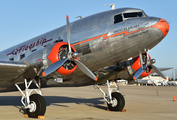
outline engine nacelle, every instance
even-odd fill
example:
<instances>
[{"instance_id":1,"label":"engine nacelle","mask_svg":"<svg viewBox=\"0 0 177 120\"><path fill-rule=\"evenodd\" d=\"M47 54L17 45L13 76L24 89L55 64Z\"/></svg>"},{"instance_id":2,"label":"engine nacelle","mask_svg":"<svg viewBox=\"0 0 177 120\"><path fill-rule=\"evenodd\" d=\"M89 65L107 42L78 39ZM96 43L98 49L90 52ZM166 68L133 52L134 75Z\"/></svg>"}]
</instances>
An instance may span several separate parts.
<instances>
[{"instance_id":1,"label":"engine nacelle","mask_svg":"<svg viewBox=\"0 0 177 120\"><path fill-rule=\"evenodd\" d=\"M134 62L131 68L136 71L141 67L140 58L140 56L134 58ZM152 68L153 67L149 66L145 69L147 70L143 70L145 71L141 74L141 77L145 77L151 74L152 70ZM148 54L149 59L151 59L151 58ZM146 64L146 63L145 62L145 64Z\"/></svg>"},{"instance_id":2,"label":"engine nacelle","mask_svg":"<svg viewBox=\"0 0 177 120\"><path fill-rule=\"evenodd\" d=\"M141 66L140 57L141 56L138 56L136 57L131 60L127 61L121 64L126 68L122 71L122 77L127 80L133 80L133 77L134 75ZM153 67L149 66L145 69L144 68L144 72L139 76L141 77L145 77L151 74L152 70L152 68ZM148 55L149 58L147 59L151 59L152 58ZM143 60L144 64L146 64L145 61L146 60ZM147 56L142 56L145 57Z\"/></svg>"},{"instance_id":3,"label":"engine nacelle","mask_svg":"<svg viewBox=\"0 0 177 120\"><path fill-rule=\"evenodd\" d=\"M35 51L31 54L23 59L23 60L28 62L30 64L30 68L31 70L27 73L26 77L27 76L35 75L33 76L34 78L36 74L40 76L43 70L44 70L52 64L58 61L67 57L68 53L68 43L64 42L59 42L55 44L49 44L46 46L39 49ZM65 62L63 66L62 66L50 75L48 76L50 77L54 76L61 77L65 75L69 75L70 74L76 70L77 66L74 61L69 61L69 60ZM72 51L72 52L76 52L76 50L71 45ZM78 60L78 56L76 59ZM31 71L31 75L30 73Z\"/></svg>"},{"instance_id":4,"label":"engine nacelle","mask_svg":"<svg viewBox=\"0 0 177 120\"><path fill-rule=\"evenodd\" d=\"M62 59L64 59L69 56L67 56L68 54L68 43L64 42L59 42L57 43L49 48L52 48L49 50L49 54L47 56L48 61L47 63L47 67L56 62ZM69 60L65 62L64 65L63 65L58 69L57 70L58 73L54 72L57 74L66 75L68 75L72 73L76 70L77 66L74 61L71 61ZM72 52L76 52L75 48L72 46L71 45ZM76 59L78 60L78 56Z\"/></svg>"}]
</instances>

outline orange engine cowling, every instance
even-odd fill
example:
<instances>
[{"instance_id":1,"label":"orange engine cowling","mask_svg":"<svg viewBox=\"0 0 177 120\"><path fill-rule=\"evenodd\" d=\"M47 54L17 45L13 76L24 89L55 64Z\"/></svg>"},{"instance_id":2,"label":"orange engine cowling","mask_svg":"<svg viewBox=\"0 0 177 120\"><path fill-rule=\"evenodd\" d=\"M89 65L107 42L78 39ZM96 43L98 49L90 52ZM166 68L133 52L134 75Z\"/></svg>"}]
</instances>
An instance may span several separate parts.
<instances>
[{"instance_id":1,"label":"orange engine cowling","mask_svg":"<svg viewBox=\"0 0 177 120\"><path fill-rule=\"evenodd\" d=\"M138 56L134 58L134 62L131 68L136 71L141 67L140 58L140 56ZM151 66L147 66L146 70L144 70L144 72L140 75L141 77L145 77L151 74L152 70L152 67ZM150 55L148 54L149 59L151 59Z\"/></svg>"},{"instance_id":2,"label":"orange engine cowling","mask_svg":"<svg viewBox=\"0 0 177 120\"><path fill-rule=\"evenodd\" d=\"M58 61L67 57L68 53L68 43L64 42L58 42L60 43L56 43L52 48L48 56L47 57L52 63L52 64ZM62 75L68 75L72 73L76 70L77 66L74 61L69 61L69 60L65 62L65 64L58 69L57 68L57 72L61 74ZM75 48L71 45L71 48L73 52L76 52ZM76 59L78 60L78 56Z\"/></svg>"}]
</instances>

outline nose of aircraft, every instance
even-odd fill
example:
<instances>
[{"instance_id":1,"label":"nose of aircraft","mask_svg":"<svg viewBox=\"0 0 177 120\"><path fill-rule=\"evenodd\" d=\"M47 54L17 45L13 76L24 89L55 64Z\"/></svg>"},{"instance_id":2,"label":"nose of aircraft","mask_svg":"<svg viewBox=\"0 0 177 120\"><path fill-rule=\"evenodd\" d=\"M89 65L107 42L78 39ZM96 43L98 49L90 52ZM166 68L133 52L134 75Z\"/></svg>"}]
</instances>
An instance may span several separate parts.
<instances>
[{"instance_id":1,"label":"nose of aircraft","mask_svg":"<svg viewBox=\"0 0 177 120\"><path fill-rule=\"evenodd\" d=\"M161 30L163 34L163 36L164 38L167 34L169 30L169 26L170 27L168 22L165 20L161 18L159 22L153 26L151 27L157 28Z\"/></svg>"}]
</instances>

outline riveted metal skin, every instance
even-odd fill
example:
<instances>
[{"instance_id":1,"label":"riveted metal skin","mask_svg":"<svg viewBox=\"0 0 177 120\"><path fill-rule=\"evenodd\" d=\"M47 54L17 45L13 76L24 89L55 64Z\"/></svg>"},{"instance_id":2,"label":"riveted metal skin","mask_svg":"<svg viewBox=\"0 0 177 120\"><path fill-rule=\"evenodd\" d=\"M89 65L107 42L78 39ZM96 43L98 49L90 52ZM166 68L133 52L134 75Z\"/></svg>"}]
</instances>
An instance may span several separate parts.
<instances>
[{"instance_id":1,"label":"riveted metal skin","mask_svg":"<svg viewBox=\"0 0 177 120\"><path fill-rule=\"evenodd\" d=\"M145 49L148 50L152 49L155 46L165 37L169 30L169 26L167 22L163 19L155 17L150 17L145 14L143 10L139 9L131 8L122 8L98 13L70 23L70 37L71 45L75 50L78 54L73 53L73 56L77 56L79 61L89 68L94 74L98 74L98 82L104 82L113 75L114 72L108 72L108 74L100 74L100 69L110 68L118 64L121 64L127 61L130 57L134 57L138 56L140 52L143 53ZM45 69L54 62L48 57L50 54L53 47L60 43L60 41L67 42L67 38L66 25L36 37L17 45L0 52L0 61L9 61L12 57L16 61L21 62L25 62L25 74L22 72L16 79L12 74L11 79L2 80L8 75L2 75L0 79L0 86L9 84L10 85L18 81L22 81L24 79L32 78L38 74L41 80L56 79L54 78L62 77L64 82L63 85L76 86L80 86L84 85L95 84L91 79L82 73L79 69L75 69L71 74L66 75L62 75L57 71L45 77L38 73L42 68ZM123 17L123 19L121 22L115 23L115 16L120 14L123 15L126 13L131 13L134 12L142 12L143 15L140 17L132 18L128 19ZM130 74L127 74L123 76L117 76L123 78L129 78ZM118 74L125 71L116 71ZM3 71L0 64L0 72ZM25 58L22 58L23 54L25 54Z\"/></svg>"}]
</instances>

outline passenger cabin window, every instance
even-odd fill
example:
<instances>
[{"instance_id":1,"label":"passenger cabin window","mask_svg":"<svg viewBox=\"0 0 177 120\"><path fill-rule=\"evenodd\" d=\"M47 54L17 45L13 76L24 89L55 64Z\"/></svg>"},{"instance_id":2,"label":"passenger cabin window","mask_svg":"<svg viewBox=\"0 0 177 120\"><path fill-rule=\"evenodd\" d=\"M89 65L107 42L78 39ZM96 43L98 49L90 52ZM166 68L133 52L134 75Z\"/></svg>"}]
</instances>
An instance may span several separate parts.
<instances>
[{"instance_id":1,"label":"passenger cabin window","mask_svg":"<svg viewBox=\"0 0 177 120\"><path fill-rule=\"evenodd\" d=\"M14 61L14 58L11 58L8 60L13 61Z\"/></svg>"},{"instance_id":2,"label":"passenger cabin window","mask_svg":"<svg viewBox=\"0 0 177 120\"><path fill-rule=\"evenodd\" d=\"M114 24L118 23L123 21L122 14L118 14L120 15L115 15L114 18Z\"/></svg>"},{"instance_id":3,"label":"passenger cabin window","mask_svg":"<svg viewBox=\"0 0 177 120\"><path fill-rule=\"evenodd\" d=\"M123 13L124 18L130 18L143 17L143 13L141 12L133 12L131 13Z\"/></svg>"},{"instance_id":4,"label":"passenger cabin window","mask_svg":"<svg viewBox=\"0 0 177 120\"><path fill-rule=\"evenodd\" d=\"M23 55L20 55L20 60L22 60L25 56L25 54L21 54Z\"/></svg>"}]
</instances>

